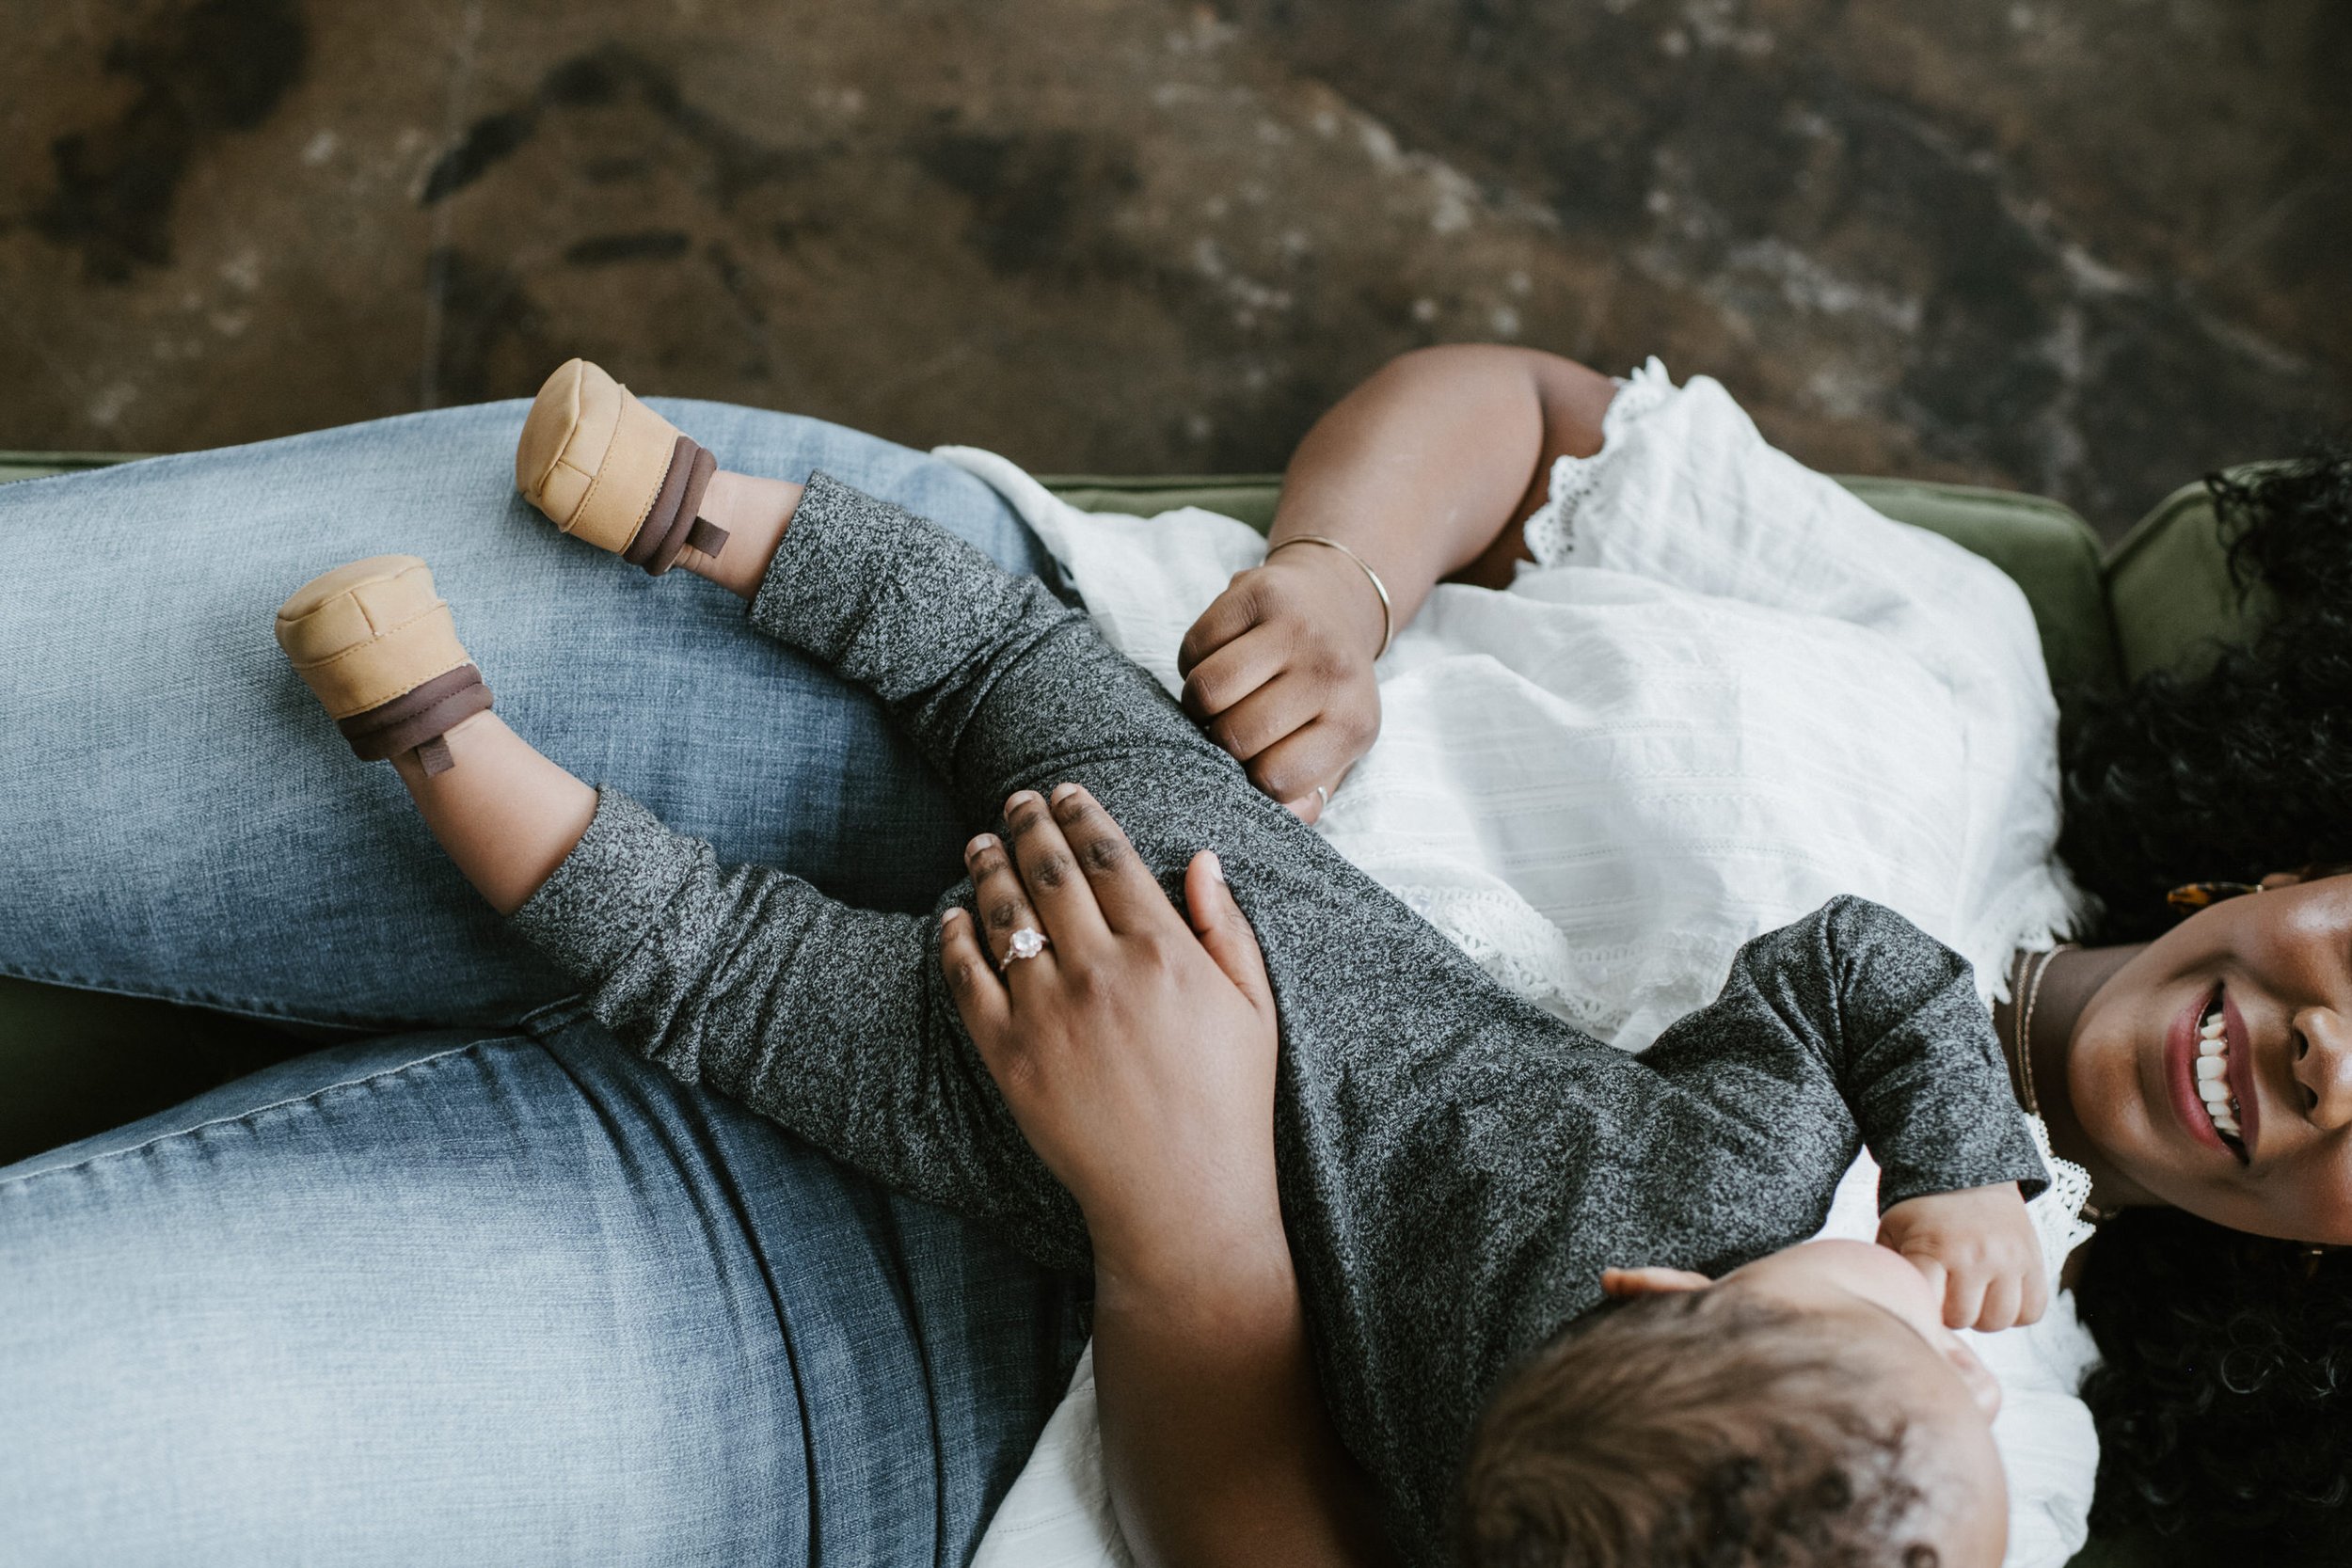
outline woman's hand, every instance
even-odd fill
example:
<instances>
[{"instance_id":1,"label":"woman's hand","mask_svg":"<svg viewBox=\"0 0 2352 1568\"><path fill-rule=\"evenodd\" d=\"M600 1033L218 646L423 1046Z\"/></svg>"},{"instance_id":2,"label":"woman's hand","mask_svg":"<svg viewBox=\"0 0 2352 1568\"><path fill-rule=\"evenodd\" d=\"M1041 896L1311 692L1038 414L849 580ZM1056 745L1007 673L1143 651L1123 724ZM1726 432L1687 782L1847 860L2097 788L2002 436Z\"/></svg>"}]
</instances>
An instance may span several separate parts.
<instances>
[{"instance_id":1,"label":"woman's hand","mask_svg":"<svg viewBox=\"0 0 2352 1568\"><path fill-rule=\"evenodd\" d=\"M1032 791L1014 795L1005 806L1012 849L987 834L967 847L979 923L951 910L943 923L942 957L961 1015L1026 1138L1084 1210L1101 1268L1177 1275L1209 1254L1282 1247L1271 1148L1277 1018L1258 946L1211 853L1197 855L1186 873L1187 926L1106 812L1082 787L1064 784L1050 804ZM1026 927L1051 939L1037 957L1007 959L1013 934Z\"/></svg>"},{"instance_id":2,"label":"woman's hand","mask_svg":"<svg viewBox=\"0 0 2352 1568\"><path fill-rule=\"evenodd\" d=\"M1113 1503L1139 1564L1222 1568L1272 1561L1344 1568L1385 1562L1365 1482L1337 1440L1317 1389L1276 1188L1272 1130L1278 1018L1259 949L1210 852L1191 861L1181 916L1115 823L1085 789L1064 784L1049 802L1027 791L1006 802L1009 847L983 834L967 848L979 918L952 910L943 918L942 958L961 1018L1025 1136L1082 1206L1094 1247L1096 1387ZM1051 939L1034 957L1011 958L1014 934L1027 928Z\"/></svg>"},{"instance_id":3,"label":"woman's hand","mask_svg":"<svg viewBox=\"0 0 2352 1568\"><path fill-rule=\"evenodd\" d=\"M1510 346L1456 344L1414 350L1387 364L1316 421L1289 463L1271 536L1279 553L1236 578L1190 629L1178 652L1187 710L1246 768L1255 784L1311 823L1379 731L1380 702L1371 671L1387 630L1380 599L1356 561L1321 545L1279 548L1284 539L1311 533L1342 542L1381 577L1397 629L1406 626L1440 579L1504 589L1528 551L1519 526L1547 498L1551 463L1563 453L1588 457L1598 451L1614 382L1560 356Z\"/></svg>"},{"instance_id":4,"label":"woman's hand","mask_svg":"<svg viewBox=\"0 0 2352 1568\"><path fill-rule=\"evenodd\" d=\"M952 910L943 920L942 958L962 1018L1023 1132L1084 1209L1094 1247L1096 1387L1112 1501L1139 1568L1240 1568L1276 1561L1306 1568L1360 1568L1387 1564L1367 1484L1338 1441L1319 1395L1276 1191L1272 1137L1277 1016L1257 942L1207 851L1189 863L1181 917L1117 826L1086 790L1064 784L1050 803L1024 791L1005 806L1012 850L985 834L968 847L979 920ZM1014 933L1027 927L1051 938L1041 953L1006 961Z\"/></svg>"},{"instance_id":5,"label":"woman's hand","mask_svg":"<svg viewBox=\"0 0 2352 1568\"><path fill-rule=\"evenodd\" d=\"M1365 571L1342 552L1316 545L1300 545L1269 556L1264 564L1240 572L1189 630L1178 652L1184 706L1214 740L1241 761L1256 785L1311 824L1348 769L1371 746L1380 728L1380 702L1373 667L1387 631L1388 620Z\"/></svg>"}]
</instances>

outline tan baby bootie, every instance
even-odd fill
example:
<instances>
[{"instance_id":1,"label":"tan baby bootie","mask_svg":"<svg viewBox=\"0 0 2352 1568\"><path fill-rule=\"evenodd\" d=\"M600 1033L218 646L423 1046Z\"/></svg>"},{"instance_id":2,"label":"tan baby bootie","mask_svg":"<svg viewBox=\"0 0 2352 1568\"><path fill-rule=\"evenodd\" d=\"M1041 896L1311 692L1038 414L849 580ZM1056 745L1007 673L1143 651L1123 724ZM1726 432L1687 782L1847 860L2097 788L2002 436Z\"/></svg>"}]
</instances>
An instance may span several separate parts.
<instances>
[{"instance_id":1,"label":"tan baby bootie","mask_svg":"<svg viewBox=\"0 0 2352 1568\"><path fill-rule=\"evenodd\" d=\"M563 531L612 552L656 576L667 572L687 546L715 558L727 541L727 532L698 516L698 508L717 465L713 455L651 410L600 368L576 356L557 369L537 393L516 448L516 477L518 490Z\"/></svg>"},{"instance_id":2,"label":"tan baby bootie","mask_svg":"<svg viewBox=\"0 0 2352 1568\"><path fill-rule=\"evenodd\" d=\"M450 609L436 594L427 563L411 555L386 555L351 562L310 581L290 597L277 613L277 641L362 760L378 760L415 751L427 775L447 771L454 763L443 736L461 720L492 707L492 695L457 638Z\"/></svg>"}]
</instances>

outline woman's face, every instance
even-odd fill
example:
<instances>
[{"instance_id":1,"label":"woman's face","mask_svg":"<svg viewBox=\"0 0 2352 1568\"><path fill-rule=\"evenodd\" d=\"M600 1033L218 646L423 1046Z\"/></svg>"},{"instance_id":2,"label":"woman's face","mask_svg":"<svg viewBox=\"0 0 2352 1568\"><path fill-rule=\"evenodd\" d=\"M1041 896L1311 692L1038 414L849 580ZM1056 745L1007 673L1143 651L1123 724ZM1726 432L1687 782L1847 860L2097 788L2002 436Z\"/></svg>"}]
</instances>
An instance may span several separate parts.
<instances>
[{"instance_id":1,"label":"woman's face","mask_svg":"<svg viewBox=\"0 0 2352 1568\"><path fill-rule=\"evenodd\" d=\"M2113 1168L2153 1196L2232 1228L2309 1242L2352 1243L2352 875L2301 881L2274 878L2266 891L2222 901L2185 920L2122 965L2091 997L2075 1027L2068 1069L2072 1103L2085 1132ZM2210 1103L2200 1081L2222 1085L2218 1104Z\"/></svg>"}]
</instances>

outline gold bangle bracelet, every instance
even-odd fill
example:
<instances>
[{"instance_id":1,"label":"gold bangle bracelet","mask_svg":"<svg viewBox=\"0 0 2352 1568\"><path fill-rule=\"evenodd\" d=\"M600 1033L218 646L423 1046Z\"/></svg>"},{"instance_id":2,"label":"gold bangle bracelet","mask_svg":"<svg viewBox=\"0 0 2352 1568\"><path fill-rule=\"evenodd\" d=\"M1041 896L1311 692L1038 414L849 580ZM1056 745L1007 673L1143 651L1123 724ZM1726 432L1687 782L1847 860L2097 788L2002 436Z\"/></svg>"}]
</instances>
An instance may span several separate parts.
<instances>
[{"instance_id":1,"label":"gold bangle bracelet","mask_svg":"<svg viewBox=\"0 0 2352 1568\"><path fill-rule=\"evenodd\" d=\"M1338 551L1352 561L1364 574L1377 595L1383 614L1383 640L1375 657L1375 661L1388 652L1393 637L1393 610L1389 592L1376 572L1353 549L1338 540L1317 534L1296 534L1273 544L1266 552L1268 558L1281 549L1299 544L1320 545Z\"/></svg>"}]
</instances>

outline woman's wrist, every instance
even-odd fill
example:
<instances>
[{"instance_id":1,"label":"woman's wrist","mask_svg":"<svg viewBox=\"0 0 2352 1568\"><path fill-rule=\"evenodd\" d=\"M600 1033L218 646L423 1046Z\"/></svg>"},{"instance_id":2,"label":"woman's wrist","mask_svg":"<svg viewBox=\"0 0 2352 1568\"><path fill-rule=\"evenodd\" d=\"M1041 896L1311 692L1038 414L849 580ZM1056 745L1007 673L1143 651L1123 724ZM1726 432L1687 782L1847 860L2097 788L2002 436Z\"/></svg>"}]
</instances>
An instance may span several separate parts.
<instances>
[{"instance_id":1,"label":"woman's wrist","mask_svg":"<svg viewBox=\"0 0 2352 1568\"><path fill-rule=\"evenodd\" d=\"M1266 559L1265 568L1295 575L1311 595L1317 620L1336 629L1344 628L1348 651L1361 654L1368 665L1384 653L1392 629L1391 612L1369 568L1349 553L1319 544L1302 542L1285 549L1284 541L1277 538Z\"/></svg>"},{"instance_id":2,"label":"woman's wrist","mask_svg":"<svg viewBox=\"0 0 2352 1568\"><path fill-rule=\"evenodd\" d=\"M1098 1301L1151 1302L1154 1310L1180 1309L1189 1303L1223 1314L1250 1300L1288 1300L1295 1291L1295 1274L1279 1208L1270 1201L1221 1212L1198 1206L1151 1221L1099 1223L1089 1214Z\"/></svg>"}]
</instances>

